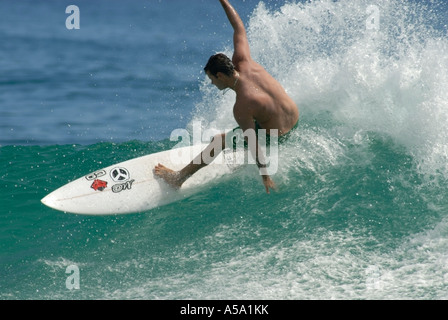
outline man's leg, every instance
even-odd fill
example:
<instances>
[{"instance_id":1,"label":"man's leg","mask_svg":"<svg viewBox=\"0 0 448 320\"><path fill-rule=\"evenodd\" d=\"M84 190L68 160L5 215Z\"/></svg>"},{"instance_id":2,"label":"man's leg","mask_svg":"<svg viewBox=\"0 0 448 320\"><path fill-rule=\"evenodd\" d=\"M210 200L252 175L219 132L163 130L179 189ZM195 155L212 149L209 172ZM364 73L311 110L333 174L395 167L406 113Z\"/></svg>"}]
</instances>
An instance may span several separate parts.
<instances>
[{"instance_id":1,"label":"man's leg","mask_svg":"<svg viewBox=\"0 0 448 320\"><path fill-rule=\"evenodd\" d=\"M176 189L180 188L185 181L199 170L204 167L211 163L219 154L225 147L225 134L221 134L214 137L210 144L189 164L185 167L179 171L174 171L160 164L157 165L154 170L155 175L163 179L171 186Z\"/></svg>"}]
</instances>

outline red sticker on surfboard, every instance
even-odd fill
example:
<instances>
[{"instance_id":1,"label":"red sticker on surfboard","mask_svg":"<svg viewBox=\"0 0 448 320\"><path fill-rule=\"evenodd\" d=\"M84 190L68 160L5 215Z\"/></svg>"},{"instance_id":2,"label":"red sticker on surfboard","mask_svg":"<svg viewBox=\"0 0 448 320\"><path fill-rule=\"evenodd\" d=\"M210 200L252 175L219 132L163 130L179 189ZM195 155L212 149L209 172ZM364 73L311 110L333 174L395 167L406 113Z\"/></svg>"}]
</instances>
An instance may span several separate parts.
<instances>
[{"instance_id":1,"label":"red sticker on surfboard","mask_svg":"<svg viewBox=\"0 0 448 320\"><path fill-rule=\"evenodd\" d=\"M97 179L92 183L91 188L95 190L96 191L103 191L106 187L107 189L107 182L102 180Z\"/></svg>"}]
</instances>

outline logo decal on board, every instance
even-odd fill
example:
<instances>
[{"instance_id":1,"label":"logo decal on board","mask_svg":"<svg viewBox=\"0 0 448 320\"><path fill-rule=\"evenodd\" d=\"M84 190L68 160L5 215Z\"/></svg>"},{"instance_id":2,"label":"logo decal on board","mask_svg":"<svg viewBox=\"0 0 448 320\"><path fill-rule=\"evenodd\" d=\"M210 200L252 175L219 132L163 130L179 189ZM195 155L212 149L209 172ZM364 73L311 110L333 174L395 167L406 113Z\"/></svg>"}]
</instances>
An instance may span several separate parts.
<instances>
[{"instance_id":1,"label":"logo decal on board","mask_svg":"<svg viewBox=\"0 0 448 320\"><path fill-rule=\"evenodd\" d=\"M128 170L125 168L117 168L119 167L115 168L110 171L110 175L114 182L124 182L130 179L130 175Z\"/></svg>"},{"instance_id":2,"label":"logo decal on board","mask_svg":"<svg viewBox=\"0 0 448 320\"><path fill-rule=\"evenodd\" d=\"M108 183L105 181L99 180L97 179L92 183L91 188L95 190L96 191L102 191L106 188Z\"/></svg>"},{"instance_id":3,"label":"logo decal on board","mask_svg":"<svg viewBox=\"0 0 448 320\"><path fill-rule=\"evenodd\" d=\"M134 180L135 179L131 180L130 181L112 186L112 191L115 193L119 193L125 190L131 190L132 188L132 184L136 181Z\"/></svg>"},{"instance_id":4,"label":"logo decal on board","mask_svg":"<svg viewBox=\"0 0 448 320\"><path fill-rule=\"evenodd\" d=\"M84 177L89 181L92 181L105 175L106 175L106 171L102 170L95 172L90 174Z\"/></svg>"}]
</instances>

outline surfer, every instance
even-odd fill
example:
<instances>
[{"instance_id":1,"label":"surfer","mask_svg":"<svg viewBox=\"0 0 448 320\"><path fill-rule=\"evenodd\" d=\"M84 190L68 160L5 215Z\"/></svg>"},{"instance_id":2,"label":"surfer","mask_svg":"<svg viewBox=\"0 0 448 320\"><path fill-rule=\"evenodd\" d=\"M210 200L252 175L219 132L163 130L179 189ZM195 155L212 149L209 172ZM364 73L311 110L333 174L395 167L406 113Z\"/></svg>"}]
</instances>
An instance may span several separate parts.
<instances>
[{"instance_id":1,"label":"surfer","mask_svg":"<svg viewBox=\"0 0 448 320\"><path fill-rule=\"evenodd\" d=\"M234 31L234 53L231 60L225 55L221 53L212 56L204 69L212 84L221 90L234 90L236 94L236 100L233 110L234 117L245 137L249 136L249 132L261 129L266 129L266 136L277 134L279 141L288 136L290 132L297 127L299 116L298 108L295 103L287 94L282 86L261 66L251 59L250 49L244 24L239 15L228 0L219 0ZM184 182L196 172L208 164L203 159L203 155L207 155L207 159L216 157L225 147L226 135L222 134L214 137L210 145L188 165L180 171L174 171L158 163L154 170L155 175L163 179L174 188L180 188ZM249 143L249 148L257 163L266 192L270 194L270 189L275 189L275 184L267 172L263 152L259 152L259 144L257 140L255 143Z\"/></svg>"}]
</instances>

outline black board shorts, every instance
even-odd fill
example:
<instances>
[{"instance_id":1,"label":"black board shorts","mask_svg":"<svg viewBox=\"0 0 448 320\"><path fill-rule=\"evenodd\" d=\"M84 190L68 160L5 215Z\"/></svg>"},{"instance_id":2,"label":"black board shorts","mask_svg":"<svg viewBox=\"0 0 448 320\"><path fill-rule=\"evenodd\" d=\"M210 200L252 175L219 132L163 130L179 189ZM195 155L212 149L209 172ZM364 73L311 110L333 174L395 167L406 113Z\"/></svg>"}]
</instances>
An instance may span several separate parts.
<instances>
[{"instance_id":1,"label":"black board shorts","mask_svg":"<svg viewBox=\"0 0 448 320\"><path fill-rule=\"evenodd\" d=\"M236 127L226 135L226 146L232 146L234 150L242 146L246 149L248 149L248 144L246 140L242 130L240 127ZM257 121L255 121L255 134L258 141L261 145L270 146L271 142L271 135L267 134L265 129L261 128ZM292 129L282 136L278 137L278 144L280 145L286 142L292 134L298 127L298 121ZM265 138L265 143L264 145L263 141L264 136Z\"/></svg>"}]
</instances>

